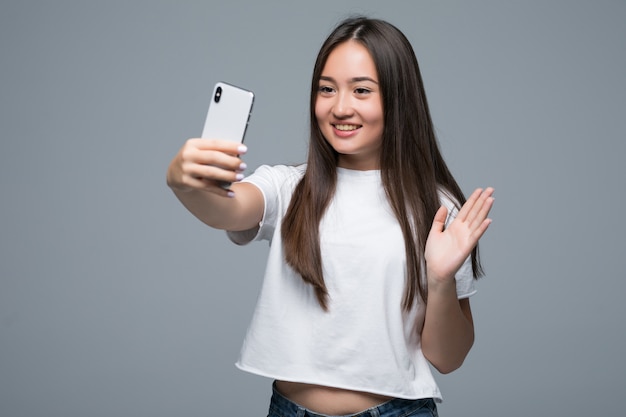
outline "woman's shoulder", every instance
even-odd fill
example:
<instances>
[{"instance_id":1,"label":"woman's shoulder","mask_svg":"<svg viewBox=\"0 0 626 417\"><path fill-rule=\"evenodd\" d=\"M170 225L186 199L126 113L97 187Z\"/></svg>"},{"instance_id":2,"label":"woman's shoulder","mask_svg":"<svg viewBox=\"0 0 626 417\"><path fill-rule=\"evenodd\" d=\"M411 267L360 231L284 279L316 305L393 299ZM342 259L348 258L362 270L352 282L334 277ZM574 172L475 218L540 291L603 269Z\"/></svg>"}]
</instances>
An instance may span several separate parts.
<instances>
[{"instance_id":1,"label":"woman's shoulder","mask_svg":"<svg viewBox=\"0 0 626 417\"><path fill-rule=\"evenodd\" d=\"M277 176L283 175L284 176L293 175L304 174L306 168L306 164L296 164L292 165L282 164L273 165L265 164L259 166L254 172L254 174L276 175Z\"/></svg>"},{"instance_id":2,"label":"woman's shoulder","mask_svg":"<svg viewBox=\"0 0 626 417\"><path fill-rule=\"evenodd\" d=\"M298 165L260 165L247 179L253 182L255 178L257 179L262 179L276 183L283 183L286 181L299 181L306 170L306 164L300 164Z\"/></svg>"},{"instance_id":3,"label":"woman's shoulder","mask_svg":"<svg viewBox=\"0 0 626 417\"><path fill-rule=\"evenodd\" d=\"M261 165L251 174L242 180L242 182L252 183L261 189L266 198L276 194L285 195L290 195L293 190L302 178L306 169L306 164L298 165Z\"/></svg>"}]
</instances>

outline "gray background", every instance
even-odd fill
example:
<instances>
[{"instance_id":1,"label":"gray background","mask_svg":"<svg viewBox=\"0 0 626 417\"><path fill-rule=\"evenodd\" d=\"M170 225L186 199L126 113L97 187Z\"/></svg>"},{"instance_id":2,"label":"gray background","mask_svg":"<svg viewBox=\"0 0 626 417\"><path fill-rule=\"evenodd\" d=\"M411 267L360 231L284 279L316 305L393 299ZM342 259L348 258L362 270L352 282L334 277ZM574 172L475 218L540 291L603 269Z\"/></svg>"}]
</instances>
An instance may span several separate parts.
<instances>
[{"instance_id":1,"label":"gray background","mask_svg":"<svg viewBox=\"0 0 626 417\"><path fill-rule=\"evenodd\" d=\"M481 246L487 273L472 301L478 339L464 366L454 374L437 377L446 398L439 411L445 416L624 415L623 394L626 378L624 238L626 231L623 220L626 141L626 3L622 1L322 1L308 2L106 1L1 1L0 10L0 416L265 416L271 381L240 372L233 366L255 303L267 251L265 243L236 248L219 232L203 226L178 203L163 181L167 165L184 140L200 134L213 83L221 79L255 90L257 99L247 138L249 165L302 162L306 147L309 79L317 49L335 23L353 11L390 20L407 34L417 53L444 154L466 193L477 186L492 185L498 190L493 223Z\"/></svg>"}]
</instances>

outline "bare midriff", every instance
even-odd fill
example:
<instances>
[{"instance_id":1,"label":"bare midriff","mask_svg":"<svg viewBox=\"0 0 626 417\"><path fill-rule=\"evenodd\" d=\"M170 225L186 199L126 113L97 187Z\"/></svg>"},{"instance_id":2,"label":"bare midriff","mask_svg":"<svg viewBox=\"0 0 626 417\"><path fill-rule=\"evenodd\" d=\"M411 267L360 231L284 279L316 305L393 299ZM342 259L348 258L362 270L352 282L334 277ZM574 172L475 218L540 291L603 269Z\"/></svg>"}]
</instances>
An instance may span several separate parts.
<instances>
[{"instance_id":1,"label":"bare midriff","mask_svg":"<svg viewBox=\"0 0 626 417\"><path fill-rule=\"evenodd\" d=\"M390 397L364 392L347 390L317 385L282 381L276 381L276 388L278 392L293 402L312 411L322 414L333 415L338 415L355 414L362 411L379 405L391 399Z\"/></svg>"}]
</instances>

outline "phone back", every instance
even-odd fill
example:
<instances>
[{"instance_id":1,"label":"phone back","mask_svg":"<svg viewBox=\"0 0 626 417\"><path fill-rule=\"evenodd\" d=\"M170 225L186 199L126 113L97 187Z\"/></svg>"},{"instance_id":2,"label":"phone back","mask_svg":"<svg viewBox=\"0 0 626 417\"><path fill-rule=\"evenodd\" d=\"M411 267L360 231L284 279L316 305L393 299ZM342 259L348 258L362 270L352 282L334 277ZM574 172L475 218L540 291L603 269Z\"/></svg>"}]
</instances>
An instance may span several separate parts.
<instances>
[{"instance_id":1,"label":"phone back","mask_svg":"<svg viewBox=\"0 0 626 417\"><path fill-rule=\"evenodd\" d=\"M222 82L218 82L214 87L212 98L208 111L202 135L202 138L219 139L242 142L246 131L254 99L254 94L250 91Z\"/></svg>"}]
</instances>

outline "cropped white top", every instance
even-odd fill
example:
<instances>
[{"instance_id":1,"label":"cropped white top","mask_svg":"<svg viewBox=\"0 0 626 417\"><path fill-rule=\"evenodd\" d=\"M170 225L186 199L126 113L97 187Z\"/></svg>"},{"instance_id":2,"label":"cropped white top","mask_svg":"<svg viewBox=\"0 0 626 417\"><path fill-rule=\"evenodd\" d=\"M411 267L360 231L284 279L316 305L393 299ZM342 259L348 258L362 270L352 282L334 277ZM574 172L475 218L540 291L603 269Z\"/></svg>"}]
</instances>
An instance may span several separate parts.
<instances>
[{"instance_id":1,"label":"cropped white top","mask_svg":"<svg viewBox=\"0 0 626 417\"><path fill-rule=\"evenodd\" d=\"M430 367L421 350L420 337L426 307L418 299L411 311L405 312L402 307L406 271L404 242L401 230L385 195L379 171L356 171L339 168L336 193L320 224L320 240L324 277L329 293L329 311L324 311L318 303L313 288L285 263L281 235L281 224L295 186L304 174L305 166L263 166L245 180L259 187L265 199L265 212L258 229L242 232L228 232L230 238L239 245L255 240L269 240L270 248L264 280L253 317L236 366L243 370L275 379L315 384L409 399L432 398L441 401L441 394L433 378ZM476 292L469 257L456 276L458 298L469 297ZM453 203L442 195L442 203L450 209L449 223L456 212Z\"/></svg>"}]
</instances>

